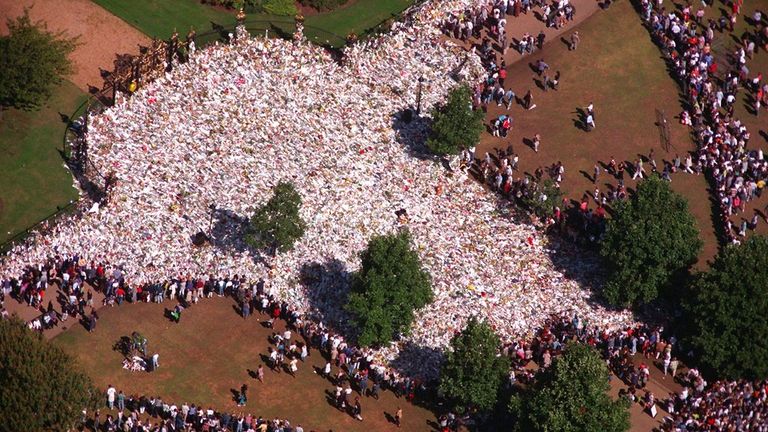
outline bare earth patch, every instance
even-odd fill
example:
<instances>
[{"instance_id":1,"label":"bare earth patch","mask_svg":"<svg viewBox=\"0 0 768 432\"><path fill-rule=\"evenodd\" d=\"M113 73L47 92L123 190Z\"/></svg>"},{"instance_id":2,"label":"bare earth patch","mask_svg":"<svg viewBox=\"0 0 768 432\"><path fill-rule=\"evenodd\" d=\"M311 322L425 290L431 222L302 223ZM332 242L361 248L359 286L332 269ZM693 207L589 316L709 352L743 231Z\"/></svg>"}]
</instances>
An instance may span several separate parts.
<instances>
[{"instance_id":1,"label":"bare earth patch","mask_svg":"<svg viewBox=\"0 0 768 432\"><path fill-rule=\"evenodd\" d=\"M112 70L115 54L129 53L134 54L138 52L138 45L145 45L151 42L149 38L125 22L88 0L45 0L41 1L27 0L0 0L0 33L7 33L6 19L18 16L23 13L24 8L30 8L30 17L35 21L44 20L51 31L64 31L71 36L80 36L81 44L71 56L75 67L75 73L68 78L79 87L87 92L90 86L101 88L103 82L99 69Z\"/></svg>"}]
</instances>

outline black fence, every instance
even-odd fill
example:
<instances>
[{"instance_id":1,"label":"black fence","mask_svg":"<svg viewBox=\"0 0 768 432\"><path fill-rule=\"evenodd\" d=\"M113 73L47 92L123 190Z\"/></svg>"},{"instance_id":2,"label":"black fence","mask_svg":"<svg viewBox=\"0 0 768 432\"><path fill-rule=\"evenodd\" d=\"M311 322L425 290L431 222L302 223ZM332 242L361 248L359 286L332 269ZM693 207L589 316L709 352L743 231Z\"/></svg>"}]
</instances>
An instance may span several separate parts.
<instances>
[{"instance_id":1,"label":"black fence","mask_svg":"<svg viewBox=\"0 0 768 432\"><path fill-rule=\"evenodd\" d=\"M280 18L245 20L243 26L253 38L258 36L291 40L296 30L296 21L291 18ZM198 34L194 37L195 45L201 48L213 43L229 44L229 34L235 35L236 22L225 26L211 22L211 30ZM308 41L330 49L341 49L346 43L346 36L338 35L320 28L304 25L303 32Z\"/></svg>"}]
</instances>

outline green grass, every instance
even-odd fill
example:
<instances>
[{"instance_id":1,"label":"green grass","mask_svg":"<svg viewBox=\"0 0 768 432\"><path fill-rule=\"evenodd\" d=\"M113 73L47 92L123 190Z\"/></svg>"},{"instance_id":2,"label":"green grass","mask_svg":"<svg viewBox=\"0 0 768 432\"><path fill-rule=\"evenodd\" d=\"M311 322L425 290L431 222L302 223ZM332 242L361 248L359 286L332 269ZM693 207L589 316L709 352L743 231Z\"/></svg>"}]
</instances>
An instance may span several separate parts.
<instances>
[{"instance_id":1,"label":"green grass","mask_svg":"<svg viewBox=\"0 0 768 432\"><path fill-rule=\"evenodd\" d=\"M56 211L56 207L66 205L69 201L77 198L77 192L72 186L72 177L64 167L60 152L65 126L59 113L70 115L81 103L87 99L87 95L70 82L65 80L54 92L50 100L38 111L27 112L16 110L9 110L3 113L0 119L0 184L2 188L0 210L0 243Z\"/></svg>"},{"instance_id":2,"label":"green grass","mask_svg":"<svg viewBox=\"0 0 768 432\"><path fill-rule=\"evenodd\" d=\"M395 16L412 4L413 0L359 0L348 7L308 17L306 18L306 25L319 28L341 36L345 36L353 32L359 35L371 28L376 26L386 20Z\"/></svg>"},{"instance_id":3,"label":"green grass","mask_svg":"<svg viewBox=\"0 0 768 432\"><path fill-rule=\"evenodd\" d=\"M92 0L97 4L119 17L150 37L168 38L175 28L183 37L192 25L199 34L212 30L211 21L229 28L235 24L235 12L210 7L194 0ZM326 41L335 46L341 45L345 36L353 32L359 35L393 17L412 4L414 0L358 0L349 6L307 17L306 22L307 28L305 32L310 40ZM286 30L285 22L292 23L294 17L278 17L266 14L247 14L247 20L251 33L262 33L264 28L269 28L267 21L274 21L282 29Z\"/></svg>"},{"instance_id":4,"label":"green grass","mask_svg":"<svg viewBox=\"0 0 768 432\"><path fill-rule=\"evenodd\" d=\"M182 37L193 27L199 33L211 30L211 22L228 27L234 25L235 19L233 12L213 8L202 4L198 1L194 0L92 0L97 4L122 19L150 37L167 38L172 34L175 28Z\"/></svg>"}]
</instances>

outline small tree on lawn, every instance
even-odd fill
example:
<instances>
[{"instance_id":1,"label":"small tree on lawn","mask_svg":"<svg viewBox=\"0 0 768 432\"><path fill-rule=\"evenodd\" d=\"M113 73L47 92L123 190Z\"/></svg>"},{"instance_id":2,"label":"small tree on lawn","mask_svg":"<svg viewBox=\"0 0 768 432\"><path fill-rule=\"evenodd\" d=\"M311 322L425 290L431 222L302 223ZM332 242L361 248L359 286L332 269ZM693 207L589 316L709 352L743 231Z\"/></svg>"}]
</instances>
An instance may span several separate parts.
<instances>
[{"instance_id":1,"label":"small tree on lawn","mask_svg":"<svg viewBox=\"0 0 768 432\"><path fill-rule=\"evenodd\" d=\"M540 182L531 182L532 191L522 197L523 204L535 214L540 217L547 217L554 214L554 208L562 203L562 192L552 179L547 178Z\"/></svg>"},{"instance_id":2,"label":"small tree on lawn","mask_svg":"<svg viewBox=\"0 0 768 432\"><path fill-rule=\"evenodd\" d=\"M690 214L686 200L671 189L668 183L654 175L640 183L628 202L619 202L614 207L614 214L607 224L607 229L601 245L601 253L610 273L603 292L606 299L614 305L625 307L635 304L642 304L654 300L662 289L668 286L673 276L683 274L695 262L702 243L699 238L694 217Z\"/></svg>"},{"instance_id":3,"label":"small tree on lawn","mask_svg":"<svg viewBox=\"0 0 768 432\"><path fill-rule=\"evenodd\" d=\"M533 386L518 396L513 396L510 408L518 419L516 426L518 431L545 432L622 432L629 429L629 403L625 399L613 400L608 393L610 386L608 379L609 372L604 362L595 349L585 344L569 343L563 355L555 358L551 367L538 373Z\"/></svg>"},{"instance_id":4,"label":"small tree on lawn","mask_svg":"<svg viewBox=\"0 0 768 432\"><path fill-rule=\"evenodd\" d=\"M508 359L499 355L500 340L488 324L471 317L462 332L453 337L450 348L446 353L446 358L441 371L439 390L443 396L450 400L454 407L462 411L469 408L476 408L481 411L489 411L496 405L499 389L509 369Z\"/></svg>"},{"instance_id":5,"label":"small tree on lawn","mask_svg":"<svg viewBox=\"0 0 768 432\"><path fill-rule=\"evenodd\" d=\"M31 22L27 8L24 13L15 19L7 19L8 35L0 37L0 106L27 109L37 108L50 97L53 88L61 82L63 76L72 73L73 69L68 56L77 47L77 38L67 38L62 32L56 33L49 32L44 22Z\"/></svg>"},{"instance_id":6,"label":"small tree on lawn","mask_svg":"<svg viewBox=\"0 0 768 432\"><path fill-rule=\"evenodd\" d=\"M60 349L26 327L25 323L14 318L10 320L0 320L0 417L2 421L1 430L14 431L25 431L74 430L83 409L91 411L99 405L100 394L87 375L80 371L74 360Z\"/></svg>"},{"instance_id":7,"label":"small tree on lawn","mask_svg":"<svg viewBox=\"0 0 768 432\"><path fill-rule=\"evenodd\" d=\"M427 147L434 153L441 156L451 154L457 154L462 148L475 146L479 141L483 126L483 113L478 110L473 110L471 104L471 91L468 86L464 85L452 89L449 93L447 102L442 106L434 107L432 114L433 119L431 136L427 141Z\"/></svg>"},{"instance_id":8,"label":"small tree on lawn","mask_svg":"<svg viewBox=\"0 0 768 432\"><path fill-rule=\"evenodd\" d=\"M422 268L417 252L411 248L411 238L409 232L404 230L396 234L375 237L370 240L368 247L361 255L361 270L354 275L347 306L347 310L353 314L359 334L358 342L364 346L386 344L398 334L407 332L413 319L414 310L425 306L432 301L431 276Z\"/></svg>"},{"instance_id":9,"label":"small tree on lawn","mask_svg":"<svg viewBox=\"0 0 768 432\"><path fill-rule=\"evenodd\" d=\"M686 303L687 318L692 328L690 339L696 358L704 367L718 376L730 379L746 378L751 379L768 379L768 309L768 238L761 236L754 236L741 245L727 247L716 258L708 272L696 276L691 285L691 300Z\"/></svg>"},{"instance_id":10,"label":"small tree on lawn","mask_svg":"<svg viewBox=\"0 0 768 432\"><path fill-rule=\"evenodd\" d=\"M269 247L274 247L281 252L291 250L297 240L303 236L306 225L299 215L299 211L302 202L301 197L292 184L287 182L281 182L275 187L273 197L255 213L251 219L249 232L246 238L247 243L258 249Z\"/></svg>"}]
</instances>

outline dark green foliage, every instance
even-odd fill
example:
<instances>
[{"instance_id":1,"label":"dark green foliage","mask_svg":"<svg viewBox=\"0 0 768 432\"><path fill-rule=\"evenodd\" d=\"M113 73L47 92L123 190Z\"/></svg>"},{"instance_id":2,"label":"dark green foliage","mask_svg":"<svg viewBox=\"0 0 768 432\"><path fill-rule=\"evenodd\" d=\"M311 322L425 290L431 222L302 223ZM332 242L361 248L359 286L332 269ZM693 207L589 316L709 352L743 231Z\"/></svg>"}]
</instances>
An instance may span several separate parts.
<instances>
[{"instance_id":1,"label":"dark green foliage","mask_svg":"<svg viewBox=\"0 0 768 432\"><path fill-rule=\"evenodd\" d=\"M452 89L449 93L447 102L443 106L435 107L432 113L433 120L431 137L427 140L426 144L430 151L438 155L457 154L461 149L475 146L479 141L480 135L483 129L483 113L479 110L473 110L471 106L471 90L466 84Z\"/></svg>"},{"instance_id":2,"label":"dark green foliage","mask_svg":"<svg viewBox=\"0 0 768 432\"><path fill-rule=\"evenodd\" d=\"M610 274L603 292L604 297L613 305L625 307L649 302L657 298L661 290L668 287L672 278L685 273L696 260L702 245L694 217L690 214L686 199L672 191L668 183L654 175L640 183L628 202L617 203L614 207L614 214L607 224L607 230L601 244L601 252Z\"/></svg>"},{"instance_id":3,"label":"dark green foliage","mask_svg":"<svg viewBox=\"0 0 768 432\"><path fill-rule=\"evenodd\" d=\"M387 344L399 333L407 333L413 319L414 310L425 306L432 301L431 277L421 266L417 252L411 249L411 238L408 231L403 230L397 234L375 237L370 240L368 247L361 255L361 269L353 278L347 308L354 316L359 334L358 341L362 346Z\"/></svg>"},{"instance_id":4,"label":"dark green foliage","mask_svg":"<svg viewBox=\"0 0 768 432\"><path fill-rule=\"evenodd\" d=\"M535 214L540 217L550 217L554 212L554 208L562 204L562 192L552 179L547 178L540 182L531 182L531 189L527 194L522 197L523 204L531 210Z\"/></svg>"},{"instance_id":5,"label":"dark green foliage","mask_svg":"<svg viewBox=\"0 0 768 432\"><path fill-rule=\"evenodd\" d=\"M72 73L73 69L68 56L77 46L77 38L66 38L64 34L49 32L43 22L32 22L26 9L23 14L15 19L7 19L9 35L0 37L0 106L28 109L37 108L51 96L53 88L61 82L63 76Z\"/></svg>"},{"instance_id":6,"label":"dark green foliage","mask_svg":"<svg viewBox=\"0 0 768 432\"><path fill-rule=\"evenodd\" d=\"M349 0L299 0L302 5L311 7L319 11L325 11L332 10L342 5Z\"/></svg>"},{"instance_id":7,"label":"dark green foliage","mask_svg":"<svg viewBox=\"0 0 768 432\"><path fill-rule=\"evenodd\" d=\"M690 340L697 360L707 369L719 377L731 379L745 378L752 379L768 379L768 281L768 238L761 236L754 236L741 245L726 247L716 258L708 272L698 275L692 284L690 301L686 303L687 317L692 329Z\"/></svg>"},{"instance_id":8,"label":"dark green foliage","mask_svg":"<svg viewBox=\"0 0 768 432\"><path fill-rule=\"evenodd\" d=\"M78 369L73 359L56 346L46 341L39 335L30 331L22 321L16 319L10 320L0 320L0 419L2 419L0 430L9 431L43 431L56 430L63 431L73 428L80 419L82 410L87 409L89 413L99 405L100 393L93 385L89 377Z\"/></svg>"},{"instance_id":9,"label":"dark green foliage","mask_svg":"<svg viewBox=\"0 0 768 432\"><path fill-rule=\"evenodd\" d=\"M259 249L270 247L276 247L281 253L292 249L296 241L303 236L306 225L299 215L299 211L302 202L301 197L292 183L282 182L275 187L273 197L255 213L251 219L250 228L246 238L247 243L253 247Z\"/></svg>"},{"instance_id":10,"label":"dark green foliage","mask_svg":"<svg viewBox=\"0 0 768 432\"><path fill-rule=\"evenodd\" d=\"M293 0L261 0L260 5L265 13L274 15L293 16L297 14L298 10Z\"/></svg>"},{"instance_id":11,"label":"dark green foliage","mask_svg":"<svg viewBox=\"0 0 768 432\"><path fill-rule=\"evenodd\" d=\"M442 367L441 372L439 392L451 402L453 406L461 411L472 408L482 411L489 411L496 405L499 389L509 369L508 359L499 355L500 340L488 324L472 317L460 334L456 335L452 340L450 349L446 353L446 360Z\"/></svg>"},{"instance_id":12,"label":"dark green foliage","mask_svg":"<svg viewBox=\"0 0 768 432\"><path fill-rule=\"evenodd\" d=\"M608 393L610 386L608 379L609 372L604 362L595 349L585 344L569 343L563 355L555 358L551 367L538 373L534 385L521 395L513 397L509 408L518 419L516 426L517 430L523 432L623 432L630 428L629 403L626 399L613 400Z\"/></svg>"}]
</instances>

